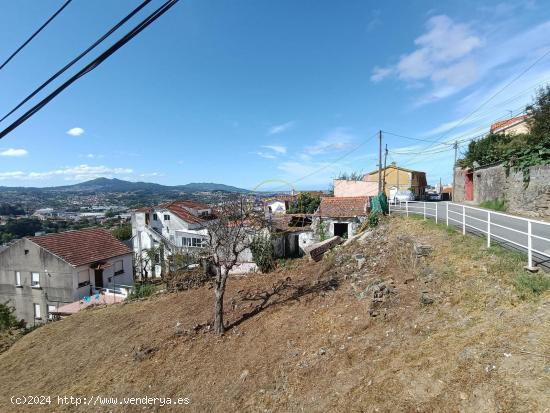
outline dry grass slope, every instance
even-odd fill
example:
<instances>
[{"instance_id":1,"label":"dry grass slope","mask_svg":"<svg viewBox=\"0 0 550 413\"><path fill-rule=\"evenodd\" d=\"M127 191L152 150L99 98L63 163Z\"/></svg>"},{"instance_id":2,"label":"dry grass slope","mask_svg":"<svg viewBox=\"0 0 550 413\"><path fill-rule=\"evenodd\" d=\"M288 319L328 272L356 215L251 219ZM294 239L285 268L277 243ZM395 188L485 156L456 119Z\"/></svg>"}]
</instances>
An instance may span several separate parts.
<instances>
[{"instance_id":1,"label":"dry grass slope","mask_svg":"<svg viewBox=\"0 0 550 413\"><path fill-rule=\"evenodd\" d=\"M205 332L201 326L211 319L213 292L205 287L121 305L85 311L57 323L47 325L25 336L0 357L0 411L19 411L9 404L9 395L21 394L190 397L192 403L184 408L150 408L145 411L216 411L467 412L527 412L548 411L550 400L550 292L537 294L523 291L521 299L513 282L523 264L521 258L496 248L484 249L482 240L463 236L421 221L392 218L376 231L366 244L353 244L329 254L318 264L299 259L272 273L231 279L228 284L226 318L234 326L221 338ZM370 317L373 290L379 280L394 287L376 307L378 316ZM411 252L411 240L437 247L430 256L417 259ZM90 411L90 407L35 407L23 411ZM142 407L109 406L92 411L142 411ZM359 270L354 254L362 253L367 260Z\"/></svg>"}]
</instances>

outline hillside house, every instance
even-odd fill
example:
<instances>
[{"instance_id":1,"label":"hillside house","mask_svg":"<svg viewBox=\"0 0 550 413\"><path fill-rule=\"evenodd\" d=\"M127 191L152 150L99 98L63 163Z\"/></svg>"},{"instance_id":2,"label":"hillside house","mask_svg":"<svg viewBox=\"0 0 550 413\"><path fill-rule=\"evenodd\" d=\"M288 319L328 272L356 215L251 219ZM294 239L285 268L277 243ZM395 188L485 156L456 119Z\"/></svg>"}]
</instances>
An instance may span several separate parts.
<instances>
[{"instance_id":1,"label":"hillside house","mask_svg":"<svg viewBox=\"0 0 550 413\"><path fill-rule=\"evenodd\" d=\"M324 233L325 237L338 236L346 238L355 235L363 222L367 219L370 206L368 197L322 197L321 202L314 216L312 226L318 235Z\"/></svg>"},{"instance_id":2,"label":"hillside house","mask_svg":"<svg viewBox=\"0 0 550 413\"><path fill-rule=\"evenodd\" d=\"M208 238L206 224L214 218L213 210L209 205L193 201L175 201L148 208L144 208L133 211L131 217L134 252L141 257L146 251L163 245L165 253L169 255L173 253L198 251L206 245ZM161 266L158 260L151 272L156 276L160 276Z\"/></svg>"},{"instance_id":3,"label":"hillside house","mask_svg":"<svg viewBox=\"0 0 550 413\"><path fill-rule=\"evenodd\" d=\"M403 190L410 189L417 198L424 196L427 185L426 172L418 171L400 167L393 161L390 165L382 169L382 180L385 181L385 192L387 197L390 198L390 191L394 192L398 190ZM378 182L378 175L379 171L375 170L365 175L364 180L368 182Z\"/></svg>"},{"instance_id":4,"label":"hillside house","mask_svg":"<svg viewBox=\"0 0 550 413\"><path fill-rule=\"evenodd\" d=\"M266 199L265 201L265 205L268 213L278 215L285 214L292 205L296 200L296 196L292 195L278 195L278 196Z\"/></svg>"},{"instance_id":5,"label":"hillside house","mask_svg":"<svg viewBox=\"0 0 550 413\"><path fill-rule=\"evenodd\" d=\"M508 135L517 134L524 134L529 133L530 129L528 121L528 115L521 115L504 120L493 123L490 128L490 132L494 134L504 134Z\"/></svg>"},{"instance_id":6,"label":"hillside house","mask_svg":"<svg viewBox=\"0 0 550 413\"><path fill-rule=\"evenodd\" d=\"M15 309L15 315L29 325L46 321L56 313L59 307L88 298L93 295L102 295L106 293L122 296L121 287L133 286L133 251L113 236L109 231L99 228L88 228L80 230L24 238L14 242L0 252L0 302L8 301Z\"/></svg>"}]
</instances>

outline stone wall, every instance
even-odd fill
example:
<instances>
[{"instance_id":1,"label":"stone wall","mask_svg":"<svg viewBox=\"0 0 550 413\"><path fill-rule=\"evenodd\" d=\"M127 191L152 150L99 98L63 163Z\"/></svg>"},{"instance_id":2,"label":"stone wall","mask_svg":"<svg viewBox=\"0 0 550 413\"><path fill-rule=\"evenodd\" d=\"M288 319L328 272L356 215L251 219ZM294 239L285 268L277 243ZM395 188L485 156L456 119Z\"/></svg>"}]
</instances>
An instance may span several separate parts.
<instances>
[{"instance_id":1,"label":"stone wall","mask_svg":"<svg viewBox=\"0 0 550 413\"><path fill-rule=\"evenodd\" d=\"M475 170L473 175L474 193L474 202L479 203L496 199L505 199L508 212L535 217L550 218L550 165L541 165L530 168L530 180L526 184L523 179L523 172L517 172L511 169L507 176L505 167L499 165L494 167L483 168ZM455 175L456 185L454 197L454 202L464 202L464 183L466 171L460 168L455 168Z\"/></svg>"}]
</instances>

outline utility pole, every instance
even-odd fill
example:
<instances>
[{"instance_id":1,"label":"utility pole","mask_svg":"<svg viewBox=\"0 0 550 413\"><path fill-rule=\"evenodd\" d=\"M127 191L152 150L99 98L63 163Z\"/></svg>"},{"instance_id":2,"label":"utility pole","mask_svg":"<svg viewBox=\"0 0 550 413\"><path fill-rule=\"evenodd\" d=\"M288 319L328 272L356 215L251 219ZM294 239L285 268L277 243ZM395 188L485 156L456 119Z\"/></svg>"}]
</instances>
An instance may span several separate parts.
<instances>
[{"instance_id":1,"label":"utility pole","mask_svg":"<svg viewBox=\"0 0 550 413\"><path fill-rule=\"evenodd\" d=\"M454 161L452 170L453 176L453 187L452 200L454 203L455 199L455 191L456 185L455 187L456 181L455 174L455 170L457 159L458 142L456 140L453 146L454 148Z\"/></svg>"},{"instance_id":2,"label":"utility pole","mask_svg":"<svg viewBox=\"0 0 550 413\"><path fill-rule=\"evenodd\" d=\"M383 181L383 191L385 194L386 184L386 174L387 162L388 148L386 143L385 148L384 162Z\"/></svg>"},{"instance_id":3,"label":"utility pole","mask_svg":"<svg viewBox=\"0 0 550 413\"><path fill-rule=\"evenodd\" d=\"M382 190L382 132L380 129L379 134L379 149L378 176L378 192L379 194Z\"/></svg>"}]
</instances>

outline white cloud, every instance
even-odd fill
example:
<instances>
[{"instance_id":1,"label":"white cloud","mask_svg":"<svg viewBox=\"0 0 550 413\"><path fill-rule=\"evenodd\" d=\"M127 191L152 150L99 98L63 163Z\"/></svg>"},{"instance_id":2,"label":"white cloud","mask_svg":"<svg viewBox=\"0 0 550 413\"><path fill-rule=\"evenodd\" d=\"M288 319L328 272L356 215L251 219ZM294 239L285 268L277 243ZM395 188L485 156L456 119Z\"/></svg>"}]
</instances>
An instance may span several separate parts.
<instances>
[{"instance_id":1,"label":"white cloud","mask_svg":"<svg viewBox=\"0 0 550 413\"><path fill-rule=\"evenodd\" d=\"M261 157L267 159L276 159L276 156L271 153L261 152L263 151L260 151L256 152L256 154Z\"/></svg>"},{"instance_id":2,"label":"white cloud","mask_svg":"<svg viewBox=\"0 0 550 413\"><path fill-rule=\"evenodd\" d=\"M133 170L129 168L114 168L103 166L92 166L84 164L76 166L63 168L49 171L39 172L24 172L20 171L10 172L0 172L0 180L6 180L10 179L36 181L37 180L48 180L54 178L61 178L67 180L86 180L101 177L112 177L116 175L129 174L133 173Z\"/></svg>"},{"instance_id":3,"label":"white cloud","mask_svg":"<svg viewBox=\"0 0 550 413\"><path fill-rule=\"evenodd\" d=\"M355 138L352 134L348 133L345 128L336 128L329 133L322 139L316 142L314 145L308 146L304 149L305 154L310 155L318 155L327 153L332 152L336 152L340 151L349 147Z\"/></svg>"},{"instance_id":4,"label":"white cloud","mask_svg":"<svg viewBox=\"0 0 550 413\"><path fill-rule=\"evenodd\" d=\"M285 146L279 145L264 145L263 147L271 150L279 154L285 154L287 153L287 149Z\"/></svg>"},{"instance_id":5,"label":"white cloud","mask_svg":"<svg viewBox=\"0 0 550 413\"><path fill-rule=\"evenodd\" d=\"M166 176L162 173L158 172L152 172L148 173L143 173L138 176L142 177L159 177Z\"/></svg>"},{"instance_id":6,"label":"white cloud","mask_svg":"<svg viewBox=\"0 0 550 413\"><path fill-rule=\"evenodd\" d=\"M295 125L295 121L290 121L282 124L276 125L275 125L270 128L268 132L269 135L279 134L284 132L290 129Z\"/></svg>"},{"instance_id":7,"label":"white cloud","mask_svg":"<svg viewBox=\"0 0 550 413\"><path fill-rule=\"evenodd\" d=\"M425 103L451 95L478 80L478 72L477 63L470 57L473 51L482 46L483 42L479 36L473 33L469 25L455 22L446 15L437 15L429 18L426 24L426 32L414 40L414 44L418 47L410 53L402 55L396 65L385 67L375 67L371 76L371 81L379 82L391 75L395 75L400 79L415 87L422 86L422 81L429 81L434 89L429 95L424 97L420 103Z\"/></svg>"},{"instance_id":8,"label":"white cloud","mask_svg":"<svg viewBox=\"0 0 550 413\"><path fill-rule=\"evenodd\" d=\"M28 154L28 151L24 149L17 149L11 148L0 152L0 156L17 157L24 156Z\"/></svg>"},{"instance_id":9,"label":"white cloud","mask_svg":"<svg viewBox=\"0 0 550 413\"><path fill-rule=\"evenodd\" d=\"M388 67L384 68L376 66L373 70L373 72L370 78L374 83L379 82L383 80L394 73L394 68L390 67Z\"/></svg>"},{"instance_id":10,"label":"white cloud","mask_svg":"<svg viewBox=\"0 0 550 413\"><path fill-rule=\"evenodd\" d=\"M83 129L79 127L76 127L69 129L66 133L69 135L77 137L78 136L80 136L85 133L84 129Z\"/></svg>"}]
</instances>

